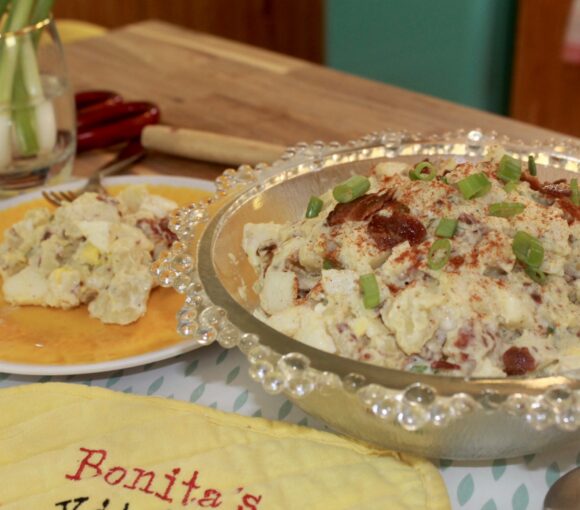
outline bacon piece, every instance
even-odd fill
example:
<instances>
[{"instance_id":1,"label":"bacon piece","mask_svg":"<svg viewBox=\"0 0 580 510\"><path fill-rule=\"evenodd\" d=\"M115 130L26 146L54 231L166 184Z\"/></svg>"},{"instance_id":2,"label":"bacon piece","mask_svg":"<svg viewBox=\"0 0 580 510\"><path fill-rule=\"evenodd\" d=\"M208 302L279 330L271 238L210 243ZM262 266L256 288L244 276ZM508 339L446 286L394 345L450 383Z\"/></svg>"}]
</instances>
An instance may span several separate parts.
<instances>
[{"instance_id":1,"label":"bacon piece","mask_svg":"<svg viewBox=\"0 0 580 510\"><path fill-rule=\"evenodd\" d=\"M528 182L530 186L534 191L538 191L549 196L556 197L566 197L571 195L571 191L569 186L565 180L558 180L551 183L543 183L536 177L524 172L521 176L521 180Z\"/></svg>"},{"instance_id":2,"label":"bacon piece","mask_svg":"<svg viewBox=\"0 0 580 510\"><path fill-rule=\"evenodd\" d=\"M472 225L476 223L477 223L477 219L472 215L467 213L461 213L458 218L458 220L465 224Z\"/></svg>"},{"instance_id":3,"label":"bacon piece","mask_svg":"<svg viewBox=\"0 0 580 510\"><path fill-rule=\"evenodd\" d=\"M457 269L463 265L465 261L465 257L461 255L458 255L451 257L449 261L450 266L454 269Z\"/></svg>"},{"instance_id":4,"label":"bacon piece","mask_svg":"<svg viewBox=\"0 0 580 510\"><path fill-rule=\"evenodd\" d=\"M540 191L545 194L550 196L557 197L566 197L571 195L570 189L567 183L557 182L547 183L543 184Z\"/></svg>"},{"instance_id":5,"label":"bacon piece","mask_svg":"<svg viewBox=\"0 0 580 510\"><path fill-rule=\"evenodd\" d=\"M525 373L533 371L536 367L535 359L529 351L527 347L515 347L515 346L508 349L502 356L504 364L504 371L508 376L519 375L524 375Z\"/></svg>"},{"instance_id":6,"label":"bacon piece","mask_svg":"<svg viewBox=\"0 0 580 510\"><path fill-rule=\"evenodd\" d=\"M142 218L137 221L136 226L142 230L149 238L153 237L154 242L162 242L169 248L177 240L177 236L169 229L167 216L160 219Z\"/></svg>"},{"instance_id":7,"label":"bacon piece","mask_svg":"<svg viewBox=\"0 0 580 510\"><path fill-rule=\"evenodd\" d=\"M521 180L527 182L534 191L540 191L542 187L540 180L536 177L524 172L522 172L521 176Z\"/></svg>"},{"instance_id":8,"label":"bacon piece","mask_svg":"<svg viewBox=\"0 0 580 510\"><path fill-rule=\"evenodd\" d=\"M580 206L576 206L570 199L564 198L560 198L557 202L560 207L566 215L568 223L571 224L576 220L580 221Z\"/></svg>"},{"instance_id":9,"label":"bacon piece","mask_svg":"<svg viewBox=\"0 0 580 510\"><path fill-rule=\"evenodd\" d=\"M471 326L466 326L468 327L463 327L459 330L457 339L454 344L457 347L461 349L465 349L471 341L472 342L475 338L475 334Z\"/></svg>"},{"instance_id":10,"label":"bacon piece","mask_svg":"<svg viewBox=\"0 0 580 510\"><path fill-rule=\"evenodd\" d=\"M387 250L407 240L412 246L419 244L425 237L427 232L424 226L418 219L411 215L394 210L392 215L388 217L378 214L374 215L368 225L367 229L369 234L377 246L380 250Z\"/></svg>"},{"instance_id":11,"label":"bacon piece","mask_svg":"<svg viewBox=\"0 0 580 510\"><path fill-rule=\"evenodd\" d=\"M382 194L368 194L347 203L338 203L328 216L327 223L330 227L341 224L347 221L366 221L379 211L387 207L404 210L408 212L408 208L404 205L394 200L392 191L388 191Z\"/></svg>"},{"instance_id":12,"label":"bacon piece","mask_svg":"<svg viewBox=\"0 0 580 510\"><path fill-rule=\"evenodd\" d=\"M456 370L462 368L458 365L453 363L451 363L445 360L438 360L431 363L431 368L433 369L446 370Z\"/></svg>"}]
</instances>

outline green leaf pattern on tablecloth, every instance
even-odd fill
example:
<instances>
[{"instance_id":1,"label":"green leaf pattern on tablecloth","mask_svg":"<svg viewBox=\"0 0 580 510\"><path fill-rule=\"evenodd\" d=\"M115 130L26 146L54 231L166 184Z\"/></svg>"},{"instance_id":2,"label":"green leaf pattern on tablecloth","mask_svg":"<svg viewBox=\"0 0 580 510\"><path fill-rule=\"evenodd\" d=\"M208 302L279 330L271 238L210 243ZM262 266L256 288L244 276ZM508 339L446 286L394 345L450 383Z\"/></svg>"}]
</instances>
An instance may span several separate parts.
<instances>
[{"instance_id":1,"label":"green leaf pattern on tablecloth","mask_svg":"<svg viewBox=\"0 0 580 510\"><path fill-rule=\"evenodd\" d=\"M457 491L457 499L461 506L465 505L469 501L473 495L474 491L474 483L472 475L468 473L461 481L458 486Z\"/></svg>"},{"instance_id":2,"label":"green leaf pattern on tablecloth","mask_svg":"<svg viewBox=\"0 0 580 510\"><path fill-rule=\"evenodd\" d=\"M262 410L260 409L256 410L252 415L254 417L262 417Z\"/></svg>"},{"instance_id":3,"label":"green leaf pattern on tablecloth","mask_svg":"<svg viewBox=\"0 0 580 510\"><path fill-rule=\"evenodd\" d=\"M453 464L453 461L448 459L439 459L439 468L443 470L449 467Z\"/></svg>"},{"instance_id":4,"label":"green leaf pattern on tablecloth","mask_svg":"<svg viewBox=\"0 0 580 510\"><path fill-rule=\"evenodd\" d=\"M218 403L216 402L210 403L208 407L213 409L217 409L218 405Z\"/></svg>"},{"instance_id":5,"label":"green leaf pattern on tablecloth","mask_svg":"<svg viewBox=\"0 0 580 510\"><path fill-rule=\"evenodd\" d=\"M525 484L521 484L514 493L512 497L512 510L527 510L529 503L529 495L528 490Z\"/></svg>"},{"instance_id":6,"label":"green leaf pattern on tablecloth","mask_svg":"<svg viewBox=\"0 0 580 510\"><path fill-rule=\"evenodd\" d=\"M233 407L233 411L235 412L242 408L246 402L247 402L249 393L248 390L246 390L243 392L235 399Z\"/></svg>"},{"instance_id":7,"label":"green leaf pattern on tablecloth","mask_svg":"<svg viewBox=\"0 0 580 510\"><path fill-rule=\"evenodd\" d=\"M107 380L107 381L105 385L107 388L111 388L113 386L119 381L123 374L123 370L113 373Z\"/></svg>"},{"instance_id":8,"label":"green leaf pattern on tablecloth","mask_svg":"<svg viewBox=\"0 0 580 510\"><path fill-rule=\"evenodd\" d=\"M308 426L308 421L306 417L303 418L303 419L298 422L298 425L304 426Z\"/></svg>"},{"instance_id":9,"label":"green leaf pattern on tablecloth","mask_svg":"<svg viewBox=\"0 0 580 510\"><path fill-rule=\"evenodd\" d=\"M506 463L505 459L497 459L493 461L492 470L492 475L495 481L499 480L505 472L506 470Z\"/></svg>"},{"instance_id":10,"label":"green leaf pattern on tablecloth","mask_svg":"<svg viewBox=\"0 0 580 510\"><path fill-rule=\"evenodd\" d=\"M216 360L216 365L218 365L222 363L226 358L230 350L224 349L218 356Z\"/></svg>"},{"instance_id":11,"label":"green leaf pattern on tablecloth","mask_svg":"<svg viewBox=\"0 0 580 510\"><path fill-rule=\"evenodd\" d=\"M489 499L481 508L481 510L498 510L497 506L494 500L493 499Z\"/></svg>"},{"instance_id":12,"label":"green leaf pattern on tablecloth","mask_svg":"<svg viewBox=\"0 0 580 510\"><path fill-rule=\"evenodd\" d=\"M152 395L158 392L161 387L162 386L164 381L164 377L162 376L161 376L151 383L147 390L147 395Z\"/></svg>"},{"instance_id":13,"label":"green leaf pattern on tablecloth","mask_svg":"<svg viewBox=\"0 0 580 510\"><path fill-rule=\"evenodd\" d=\"M558 463L554 462L547 468L545 476L546 484L550 487L554 484L561 474L560 469Z\"/></svg>"},{"instance_id":14,"label":"green leaf pattern on tablecloth","mask_svg":"<svg viewBox=\"0 0 580 510\"><path fill-rule=\"evenodd\" d=\"M523 457L524 461L526 464L530 464L534 459L535 458L535 454L528 454Z\"/></svg>"},{"instance_id":15,"label":"green leaf pattern on tablecloth","mask_svg":"<svg viewBox=\"0 0 580 510\"><path fill-rule=\"evenodd\" d=\"M282 420L288 416L291 411L293 406L291 402L287 400L281 405L281 406L278 413L278 420Z\"/></svg>"},{"instance_id":16,"label":"green leaf pattern on tablecloth","mask_svg":"<svg viewBox=\"0 0 580 510\"><path fill-rule=\"evenodd\" d=\"M227 375L226 380L226 382L228 385L232 383L238 375L240 371L240 366L237 366L231 370Z\"/></svg>"},{"instance_id":17,"label":"green leaf pattern on tablecloth","mask_svg":"<svg viewBox=\"0 0 580 510\"><path fill-rule=\"evenodd\" d=\"M190 402L197 402L201 397L205 391L206 385L207 384L203 383L198 386L198 387L194 389L189 398Z\"/></svg>"},{"instance_id":18,"label":"green leaf pattern on tablecloth","mask_svg":"<svg viewBox=\"0 0 580 510\"><path fill-rule=\"evenodd\" d=\"M188 364L185 370L185 376L189 376L197 369L199 362L199 360L198 359L194 359Z\"/></svg>"}]
</instances>

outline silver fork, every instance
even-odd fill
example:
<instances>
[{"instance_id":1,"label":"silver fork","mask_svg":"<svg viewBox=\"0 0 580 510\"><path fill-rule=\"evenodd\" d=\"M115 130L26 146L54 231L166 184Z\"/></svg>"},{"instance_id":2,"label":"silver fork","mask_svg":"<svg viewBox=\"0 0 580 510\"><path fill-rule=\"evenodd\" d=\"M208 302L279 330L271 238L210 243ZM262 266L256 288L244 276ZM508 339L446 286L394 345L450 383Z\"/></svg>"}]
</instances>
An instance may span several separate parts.
<instances>
[{"instance_id":1,"label":"silver fork","mask_svg":"<svg viewBox=\"0 0 580 510\"><path fill-rule=\"evenodd\" d=\"M145 154L145 150L141 147L121 151L118 156L104 166L96 170L89 178L87 184L78 190L72 191L42 191L43 197L49 202L57 206L61 206L65 203L73 201L85 192L93 192L105 195L109 194L102 185L101 179L106 176L120 171L126 168L142 158Z\"/></svg>"}]
</instances>

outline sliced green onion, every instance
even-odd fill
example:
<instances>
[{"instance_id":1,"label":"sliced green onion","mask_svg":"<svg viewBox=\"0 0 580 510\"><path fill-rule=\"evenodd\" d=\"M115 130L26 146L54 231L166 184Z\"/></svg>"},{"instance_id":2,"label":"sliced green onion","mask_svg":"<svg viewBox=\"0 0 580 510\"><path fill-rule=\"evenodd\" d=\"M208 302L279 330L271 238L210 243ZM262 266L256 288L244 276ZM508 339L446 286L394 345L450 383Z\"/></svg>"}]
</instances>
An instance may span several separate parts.
<instances>
[{"instance_id":1,"label":"sliced green onion","mask_svg":"<svg viewBox=\"0 0 580 510\"><path fill-rule=\"evenodd\" d=\"M452 238L454 235L458 224L458 220L446 218L442 218L439 222L438 226L436 227L435 234L436 236L444 238Z\"/></svg>"},{"instance_id":2,"label":"sliced green onion","mask_svg":"<svg viewBox=\"0 0 580 510\"><path fill-rule=\"evenodd\" d=\"M505 182L514 181L519 181L521 176L521 163L517 160L508 155L504 155L501 159L499 164L499 168L497 172L497 176Z\"/></svg>"},{"instance_id":3,"label":"sliced green onion","mask_svg":"<svg viewBox=\"0 0 580 510\"><path fill-rule=\"evenodd\" d=\"M323 205L323 201L319 198L315 196L311 196L307 207L306 214L306 218L314 218L318 216L322 209Z\"/></svg>"},{"instance_id":4,"label":"sliced green onion","mask_svg":"<svg viewBox=\"0 0 580 510\"><path fill-rule=\"evenodd\" d=\"M571 199L572 203L577 206L580 206L580 193L578 184L578 180L575 178L570 180Z\"/></svg>"},{"instance_id":5,"label":"sliced green onion","mask_svg":"<svg viewBox=\"0 0 580 510\"><path fill-rule=\"evenodd\" d=\"M492 216L504 217L505 218L514 216L521 213L525 210L525 205L520 203L498 202L500 203L489 204L489 215Z\"/></svg>"},{"instance_id":6,"label":"sliced green onion","mask_svg":"<svg viewBox=\"0 0 580 510\"><path fill-rule=\"evenodd\" d=\"M556 330L555 326L551 325L547 327L547 333L550 335L554 334Z\"/></svg>"},{"instance_id":7,"label":"sliced green onion","mask_svg":"<svg viewBox=\"0 0 580 510\"><path fill-rule=\"evenodd\" d=\"M408 370L415 373L425 373L428 367L425 365L414 365Z\"/></svg>"},{"instance_id":8,"label":"sliced green onion","mask_svg":"<svg viewBox=\"0 0 580 510\"><path fill-rule=\"evenodd\" d=\"M434 270L438 270L444 267L447 263L449 259L451 250L451 242L447 239L437 239L432 245L429 251L428 255L427 264L430 269Z\"/></svg>"},{"instance_id":9,"label":"sliced green onion","mask_svg":"<svg viewBox=\"0 0 580 510\"><path fill-rule=\"evenodd\" d=\"M377 307L380 303L380 294L378 284L375 275L372 273L364 275L360 275L360 284L363 296L363 303L365 308L369 309Z\"/></svg>"},{"instance_id":10,"label":"sliced green onion","mask_svg":"<svg viewBox=\"0 0 580 510\"><path fill-rule=\"evenodd\" d=\"M538 268L536 267L529 266L525 266L524 269L527 275L534 281L539 284L544 284L547 278L546 274Z\"/></svg>"},{"instance_id":11,"label":"sliced green onion","mask_svg":"<svg viewBox=\"0 0 580 510\"><path fill-rule=\"evenodd\" d=\"M538 239L523 231L518 231L514 237L512 244L512 249L517 259L525 265L536 269L540 267L544 258L544 248Z\"/></svg>"},{"instance_id":12,"label":"sliced green onion","mask_svg":"<svg viewBox=\"0 0 580 510\"><path fill-rule=\"evenodd\" d=\"M473 174L459 181L457 185L464 198L469 199L475 198L483 196L489 192L491 188L491 183L484 173L476 173L478 174Z\"/></svg>"},{"instance_id":13,"label":"sliced green onion","mask_svg":"<svg viewBox=\"0 0 580 510\"><path fill-rule=\"evenodd\" d=\"M356 175L336 186L333 190L333 196L339 203L348 203L365 194L370 189L370 183L369 179L363 176Z\"/></svg>"},{"instance_id":14,"label":"sliced green onion","mask_svg":"<svg viewBox=\"0 0 580 510\"><path fill-rule=\"evenodd\" d=\"M530 175L535 176L537 175L537 169L534 157L531 155L529 155L528 158L528 170L530 174Z\"/></svg>"},{"instance_id":15,"label":"sliced green onion","mask_svg":"<svg viewBox=\"0 0 580 510\"><path fill-rule=\"evenodd\" d=\"M508 181L510 182L506 183L503 189L508 194L517 189L519 182L517 181Z\"/></svg>"},{"instance_id":16,"label":"sliced green onion","mask_svg":"<svg viewBox=\"0 0 580 510\"><path fill-rule=\"evenodd\" d=\"M429 162L422 162L417 164L414 169L409 172L409 177L410 175L411 180L415 180L430 181L434 179L436 175L436 168ZM424 168L430 171L427 173L423 173Z\"/></svg>"},{"instance_id":17,"label":"sliced green onion","mask_svg":"<svg viewBox=\"0 0 580 510\"><path fill-rule=\"evenodd\" d=\"M325 270L333 269L334 267L333 262L328 259L324 259L323 262L322 268Z\"/></svg>"}]
</instances>

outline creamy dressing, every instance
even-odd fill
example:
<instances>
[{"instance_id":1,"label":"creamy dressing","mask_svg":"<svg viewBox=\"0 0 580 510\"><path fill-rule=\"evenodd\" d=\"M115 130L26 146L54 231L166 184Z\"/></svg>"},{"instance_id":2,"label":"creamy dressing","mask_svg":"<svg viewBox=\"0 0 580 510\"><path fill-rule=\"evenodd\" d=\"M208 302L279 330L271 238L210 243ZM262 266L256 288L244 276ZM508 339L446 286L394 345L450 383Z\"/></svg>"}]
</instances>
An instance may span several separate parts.
<instances>
[{"instance_id":1,"label":"creamy dressing","mask_svg":"<svg viewBox=\"0 0 580 510\"><path fill-rule=\"evenodd\" d=\"M542 194L522 178L514 191L505 191L505 183L496 175L501 151L494 158L477 164L436 161L437 176L432 181L412 180L409 176L410 166L399 162L380 163L372 169L368 194L349 204L338 204L330 190L320 197L324 206L317 217L280 225L274 223L245 225L243 247L258 276L255 288L261 299L257 315L274 328L306 344L347 357L394 368L452 375L489 376L522 375L529 372L553 373L580 367L580 209L567 198ZM545 251L541 268L547 279L542 285L531 279L513 253L512 242L517 231L524 231L538 239ZM458 220L447 263L439 270L428 267L429 249L438 238L434 232L443 217ZM485 174L492 188L482 197L465 199L456 183L477 172ZM380 291L380 305L374 308L364 308L359 280L361 275L374 273ZM523 211L511 217L490 216L490 205L504 202L524 205Z\"/></svg>"},{"instance_id":2,"label":"creamy dressing","mask_svg":"<svg viewBox=\"0 0 580 510\"><path fill-rule=\"evenodd\" d=\"M51 212L44 208L29 210L24 218L6 231L0 249L0 274L2 278L4 300L15 305L34 305L68 309L87 303L90 316L111 324L130 324L145 314L148 298L154 282L148 268L156 255L171 244L174 235L166 227L168 213L178 206L173 201L148 193L145 186L128 186L115 198L86 193Z\"/></svg>"}]
</instances>

